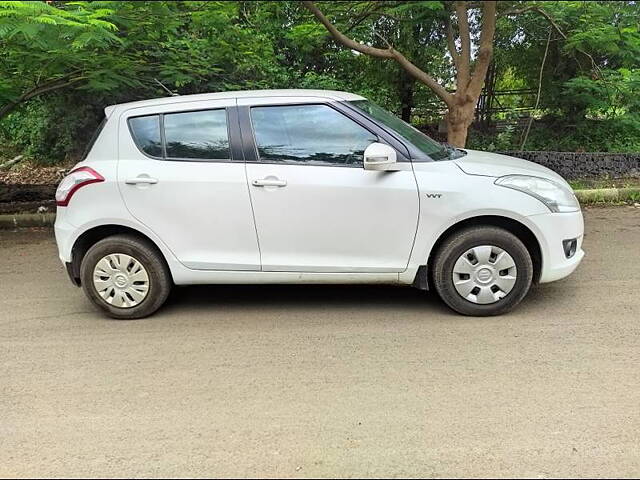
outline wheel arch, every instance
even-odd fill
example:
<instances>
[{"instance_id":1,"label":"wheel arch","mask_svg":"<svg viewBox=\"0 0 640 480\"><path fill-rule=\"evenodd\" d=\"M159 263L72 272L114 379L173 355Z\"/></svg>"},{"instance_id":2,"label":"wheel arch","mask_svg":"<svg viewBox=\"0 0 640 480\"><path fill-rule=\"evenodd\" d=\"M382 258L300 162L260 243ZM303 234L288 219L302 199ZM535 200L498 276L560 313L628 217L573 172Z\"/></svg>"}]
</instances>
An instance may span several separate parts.
<instances>
[{"instance_id":1,"label":"wheel arch","mask_svg":"<svg viewBox=\"0 0 640 480\"><path fill-rule=\"evenodd\" d=\"M431 276L431 268L435 255L443 243L450 237L457 232L465 228L473 226L492 226L502 228L513 234L521 240L527 249L531 257L533 265L533 279L534 283L538 283L542 272L542 248L538 239L532 230L523 223L515 219L509 217L498 215L478 215L461 220L455 223L450 226L440 234L430 250L426 265L422 265L418 270L414 284L417 288L428 289L433 284Z\"/></svg>"},{"instance_id":2,"label":"wheel arch","mask_svg":"<svg viewBox=\"0 0 640 480\"><path fill-rule=\"evenodd\" d=\"M128 226L117 224L103 224L88 229L78 236L73 245L71 251L71 261L67 268L72 281L80 287L80 267L83 259L89 249L100 240L118 234L129 234L143 240L156 250L160 257L167 267L170 274L172 274L168 261L162 250L152 238L140 231Z\"/></svg>"}]
</instances>

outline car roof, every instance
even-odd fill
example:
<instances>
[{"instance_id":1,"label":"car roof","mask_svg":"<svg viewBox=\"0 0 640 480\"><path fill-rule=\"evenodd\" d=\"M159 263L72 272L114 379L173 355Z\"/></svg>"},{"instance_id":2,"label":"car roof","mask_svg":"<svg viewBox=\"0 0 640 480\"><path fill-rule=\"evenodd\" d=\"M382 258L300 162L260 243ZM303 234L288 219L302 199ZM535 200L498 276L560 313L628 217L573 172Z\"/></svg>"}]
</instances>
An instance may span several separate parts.
<instances>
[{"instance_id":1,"label":"car roof","mask_svg":"<svg viewBox=\"0 0 640 480\"><path fill-rule=\"evenodd\" d=\"M235 91L209 93L188 95L180 95L156 98L107 106L104 111L108 117L115 108L124 110L131 108L165 105L186 102L203 101L230 98L248 98L255 97L259 98L270 97L301 97L299 96L317 97L337 101L364 100L363 96L347 92L328 90L300 89L275 89L271 90L257 90Z\"/></svg>"}]
</instances>

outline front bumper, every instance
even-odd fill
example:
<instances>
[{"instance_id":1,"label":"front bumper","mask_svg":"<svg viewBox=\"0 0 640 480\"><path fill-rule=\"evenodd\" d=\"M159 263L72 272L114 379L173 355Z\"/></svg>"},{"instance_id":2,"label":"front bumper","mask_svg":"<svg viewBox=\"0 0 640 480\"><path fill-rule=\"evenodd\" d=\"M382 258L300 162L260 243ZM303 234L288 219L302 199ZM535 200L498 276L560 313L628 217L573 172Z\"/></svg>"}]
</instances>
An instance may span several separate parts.
<instances>
[{"instance_id":1,"label":"front bumper","mask_svg":"<svg viewBox=\"0 0 640 480\"><path fill-rule=\"evenodd\" d=\"M585 254L582 248L584 233L584 225L582 213L579 211L570 213L547 213L530 216L526 218L532 223L541 247L542 265L539 283L546 283L561 279L571 274L579 265ZM575 252L571 257L567 258L563 244L564 240L576 239L577 245Z\"/></svg>"}]
</instances>

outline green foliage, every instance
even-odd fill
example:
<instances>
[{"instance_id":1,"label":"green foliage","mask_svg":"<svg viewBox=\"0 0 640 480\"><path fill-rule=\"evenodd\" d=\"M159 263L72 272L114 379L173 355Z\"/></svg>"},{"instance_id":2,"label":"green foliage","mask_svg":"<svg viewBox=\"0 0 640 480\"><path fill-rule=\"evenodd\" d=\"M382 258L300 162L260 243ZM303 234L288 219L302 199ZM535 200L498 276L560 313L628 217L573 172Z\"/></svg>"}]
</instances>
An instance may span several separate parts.
<instances>
[{"instance_id":1,"label":"green foliage","mask_svg":"<svg viewBox=\"0 0 640 480\"><path fill-rule=\"evenodd\" d=\"M533 114L536 118L525 148L541 150L639 151L639 101L637 93L640 89L640 32L638 26L640 7L638 3L629 1L599 2L567 1L563 2L520 2L519 8L538 6L554 20L554 26L534 10L515 16L505 16L499 19L496 44L497 89L530 88L533 94L499 97L500 104L508 110L496 116L501 120L518 117L518 108L534 105L541 62L549 32L551 37L546 65L543 71L540 106ZM520 149L523 130L521 126L493 135L484 135L473 131L470 141L473 146L494 147L499 150Z\"/></svg>"},{"instance_id":2,"label":"green foliage","mask_svg":"<svg viewBox=\"0 0 640 480\"><path fill-rule=\"evenodd\" d=\"M97 71L98 55L121 42L120 38L114 33L118 28L108 20L113 10L106 8L100 8L81 2L72 2L59 8L44 2L0 2L0 48L3 52L2 71L0 86L0 104L6 104L14 102L35 89L55 85L56 82L75 81L93 78L100 78L101 72Z\"/></svg>"},{"instance_id":3,"label":"green foliage","mask_svg":"<svg viewBox=\"0 0 640 480\"><path fill-rule=\"evenodd\" d=\"M79 97L72 99L58 96L36 99L27 103L24 107L11 114L10 121L4 122L2 134L4 138L11 139L11 144L19 149L20 153L44 165L50 165L63 162L69 159L78 159L82 153L85 143L91 136L95 127L101 119L102 112L91 105L88 98ZM69 110L73 111L73 115L69 115Z\"/></svg>"},{"instance_id":4,"label":"green foliage","mask_svg":"<svg viewBox=\"0 0 640 480\"><path fill-rule=\"evenodd\" d=\"M574 124L567 124L565 118L548 118L533 123L526 145L526 150L585 152L640 152L640 115L628 114L608 119L584 119ZM511 151L520 149L522 140L522 129L510 128L496 134L487 135L477 131L471 130L467 147L474 149L497 151Z\"/></svg>"},{"instance_id":5,"label":"green foliage","mask_svg":"<svg viewBox=\"0 0 640 480\"><path fill-rule=\"evenodd\" d=\"M563 86L563 93L565 97L564 103L592 118L609 118L630 113L640 113L640 99L637 94L640 90L640 69L633 69L621 68L617 70L606 70L602 72L602 77L595 78L584 75L577 76L565 82Z\"/></svg>"},{"instance_id":6,"label":"green foliage","mask_svg":"<svg viewBox=\"0 0 640 480\"><path fill-rule=\"evenodd\" d=\"M0 44L8 53L0 66L0 107L9 107L34 91L45 90L22 105L18 103L8 116L0 119L0 133L5 141L23 148L25 153L42 162L52 162L77 157L99 119L104 105L165 95L154 79L183 94L245 88L265 88L285 76L274 54L271 40L238 20L238 4L225 2L68 2L54 6L38 2L7 2L0 5Z\"/></svg>"},{"instance_id":7,"label":"green foliage","mask_svg":"<svg viewBox=\"0 0 640 480\"><path fill-rule=\"evenodd\" d=\"M182 94L241 89L276 88L315 88L345 90L362 94L398 114L410 111L413 122L433 131L443 116L443 105L426 86L415 82L395 63L355 53L336 44L318 22L299 2L239 1L133 2L123 1L57 2L0 2L0 140L9 150L17 149L45 164L78 158L106 105L167 95L154 79ZM640 5L636 2L553 2L513 1L499 3L499 11L527 10L517 15L501 15L498 20L495 47L496 83L497 90L529 89L537 92L540 63L551 31L548 58L543 72L540 104L527 142L526 149L617 151L640 151L640 33L638 27ZM358 41L385 49L387 41L408 58L450 88L456 86L448 53L444 23L449 5L440 1L361 1L345 2L321 1L318 6L339 29ZM521 108L533 105L535 94L499 96L504 111L494 116L499 120L514 119L513 127L486 135L472 130L469 147L499 150L519 149L523 130ZM469 18L474 46L479 38L479 16L476 9ZM526 7L541 7L553 20L562 35L542 15Z\"/></svg>"}]
</instances>

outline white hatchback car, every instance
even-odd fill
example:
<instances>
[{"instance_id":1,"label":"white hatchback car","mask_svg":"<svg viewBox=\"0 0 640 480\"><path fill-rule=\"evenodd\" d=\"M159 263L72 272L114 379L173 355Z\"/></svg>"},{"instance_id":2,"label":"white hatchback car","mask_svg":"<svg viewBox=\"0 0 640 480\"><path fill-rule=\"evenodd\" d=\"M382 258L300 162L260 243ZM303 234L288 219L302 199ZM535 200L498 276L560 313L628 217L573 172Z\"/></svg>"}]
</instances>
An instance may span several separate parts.
<instances>
[{"instance_id":1,"label":"white hatchback car","mask_svg":"<svg viewBox=\"0 0 640 480\"><path fill-rule=\"evenodd\" d=\"M446 304L461 314L482 316L506 313L522 300L533 282L551 282L571 274L582 259L583 217L571 188L559 175L537 164L497 154L458 149L440 144L361 96L342 92L306 90L271 90L177 96L110 106L86 156L58 186L55 232L60 256L74 284L81 285L92 302L114 318L130 319L150 315L164 303L173 284L322 283L387 283L435 290Z\"/></svg>"}]
</instances>

